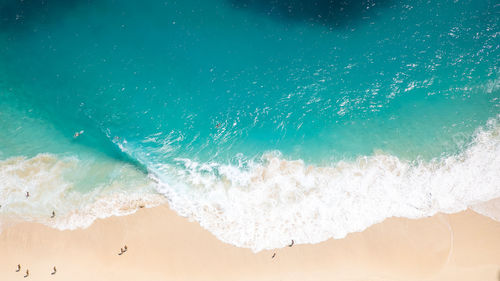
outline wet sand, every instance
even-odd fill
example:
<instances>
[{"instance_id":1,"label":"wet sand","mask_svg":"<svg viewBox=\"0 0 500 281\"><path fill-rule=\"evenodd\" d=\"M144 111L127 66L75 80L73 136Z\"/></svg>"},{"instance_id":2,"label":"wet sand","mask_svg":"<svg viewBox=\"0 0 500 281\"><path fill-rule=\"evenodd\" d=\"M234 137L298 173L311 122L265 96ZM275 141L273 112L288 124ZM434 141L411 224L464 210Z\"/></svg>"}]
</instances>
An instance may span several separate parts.
<instances>
[{"instance_id":1,"label":"wet sand","mask_svg":"<svg viewBox=\"0 0 500 281\"><path fill-rule=\"evenodd\" d=\"M167 205L150 209L142 209L132 215L99 220L87 229L71 231L60 231L35 223L21 223L5 229L0 235L0 281L22 280L27 268L30 272L29 280L107 280L177 280L246 280L250 281L293 280L405 280L465 280L500 281L500 223L471 211L451 215L439 214L429 218L415 220L398 218L391 218L360 233L349 234L345 239L327 241L312 245L296 245L281 249L256 253L221 242L197 224L176 215ZM128 251L122 255L118 255L123 246L128 245ZM18 263L22 265L21 272L15 272ZM55 265L58 272L54 275L50 275Z\"/></svg>"}]
</instances>

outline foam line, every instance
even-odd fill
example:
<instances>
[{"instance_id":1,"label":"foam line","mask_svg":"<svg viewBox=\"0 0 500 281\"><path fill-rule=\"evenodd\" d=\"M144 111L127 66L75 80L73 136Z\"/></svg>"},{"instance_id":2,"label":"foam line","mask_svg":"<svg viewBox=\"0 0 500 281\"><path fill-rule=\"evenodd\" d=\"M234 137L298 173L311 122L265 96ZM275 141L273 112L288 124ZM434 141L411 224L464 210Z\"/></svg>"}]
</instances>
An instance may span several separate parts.
<instances>
[{"instance_id":1,"label":"foam line","mask_svg":"<svg viewBox=\"0 0 500 281\"><path fill-rule=\"evenodd\" d=\"M155 185L143 174L130 165L117 163L90 163L82 161L75 157L61 157L51 154L39 154L33 158L19 157L13 157L0 162L0 216L4 218L0 220L0 231L2 221L36 221L62 230L88 227L96 218L103 218L115 215L125 215L133 213L140 207L149 207L158 205L166 202L165 198L154 191ZM74 174L80 174L85 177L95 177L93 171L100 169L110 170L114 174L111 179L99 181L89 192L82 191L75 188L76 183ZM56 212L56 218L50 218L52 211ZM26 191L30 194L29 198L26 197Z\"/></svg>"},{"instance_id":2,"label":"foam line","mask_svg":"<svg viewBox=\"0 0 500 281\"><path fill-rule=\"evenodd\" d=\"M496 120L491 120L485 130L479 130L472 144L460 154L430 161L404 161L395 156L382 154L360 157L354 162L341 161L329 167L308 166L302 160L292 161L286 160L275 153L265 154L260 162L249 162L246 168L211 163L203 164L187 159L176 159L183 169L163 165L159 167L163 173L157 175L161 192L167 196L172 207L180 214L195 220L223 241L237 246L250 248L255 251L284 247L293 239L297 243L317 243L330 238L343 238L349 233L360 231L389 217L420 218L430 216L438 212L451 213L462 211L471 206L500 196L500 130Z\"/></svg>"},{"instance_id":3,"label":"foam line","mask_svg":"<svg viewBox=\"0 0 500 281\"><path fill-rule=\"evenodd\" d=\"M481 213L495 217L482 203L500 197L500 127L496 118L489 122L486 128L478 131L473 142L459 154L429 161L406 161L392 155L382 154L360 157L354 161L341 161L325 167L307 165L301 160L286 160L277 152L266 153L259 161L251 161L235 166L216 163L200 163L187 159L176 159L176 165L159 163L149 166L151 172L148 178L129 164L119 163L86 162L74 157L62 157L50 154L40 154L32 158L15 157L0 161L0 216L14 220L37 221L63 230L89 226L95 219L132 213L141 206L150 207L166 202L181 215L197 221L221 240L237 246L250 248L255 251L284 247L293 239L297 243L317 243L330 238L342 238L350 233L360 231L389 217L422 218L439 212L452 213L471 207ZM85 192L76 189L73 173L91 177L96 169L109 169L114 176ZM48 218L52 210L58 211L55 219ZM30 198L24 196L29 190ZM97 165L89 170L89 165Z\"/></svg>"}]
</instances>

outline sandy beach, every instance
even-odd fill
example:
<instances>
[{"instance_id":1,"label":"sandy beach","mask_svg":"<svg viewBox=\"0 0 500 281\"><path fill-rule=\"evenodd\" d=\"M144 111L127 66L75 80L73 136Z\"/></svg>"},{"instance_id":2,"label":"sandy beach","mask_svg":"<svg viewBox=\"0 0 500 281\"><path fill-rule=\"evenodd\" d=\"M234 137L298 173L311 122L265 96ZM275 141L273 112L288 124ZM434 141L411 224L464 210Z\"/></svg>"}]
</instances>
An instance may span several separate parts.
<instances>
[{"instance_id":1,"label":"sandy beach","mask_svg":"<svg viewBox=\"0 0 500 281\"><path fill-rule=\"evenodd\" d=\"M149 209L142 209L132 215L99 220L87 229L71 231L59 231L36 223L21 223L6 229L0 234L0 280L22 280L27 268L30 272L29 279L40 280L233 280L466 280L500 281L500 223L471 211L451 215L439 214L429 218L415 220L392 218L373 226L362 232L350 234L344 239L336 240L332 239L315 245L296 245L274 251L264 251L257 253L223 243L197 224L175 214L167 205ZM125 244L129 250L122 255L117 255ZM53 266L57 266L57 274L51 275ZM15 272L17 264L21 264L21 272Z\"/></svg>"}]
</instances>

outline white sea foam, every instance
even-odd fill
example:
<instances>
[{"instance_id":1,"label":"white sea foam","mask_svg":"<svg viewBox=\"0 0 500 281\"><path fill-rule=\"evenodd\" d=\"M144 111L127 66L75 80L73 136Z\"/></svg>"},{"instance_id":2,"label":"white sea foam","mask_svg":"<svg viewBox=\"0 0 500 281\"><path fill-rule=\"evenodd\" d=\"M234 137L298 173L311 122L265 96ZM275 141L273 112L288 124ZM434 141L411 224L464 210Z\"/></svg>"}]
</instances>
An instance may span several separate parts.
<instances>
[{"instance_id":1,"label":"white sea foam","mask_svg":"<svg viewBox=\"0 0 500 281\"><path fill-rule=\"evenodd\" d=\"M160 183L160 192L166 195L172 208L182 215L195 220L223 241L241 247L248 247L255 251L283 247L293 239L296 243L317 243L330 238L343 238L349 233L360 231L389 217L421 218L440 212L451 213L458 212L491 199L500 197L500 127L495 120L491 120L487 129L478 131L473 143L461 154L431 161L404 161L394 156L381 154L360 158L351 162L341 161L329 167L306 166L303 161L288 161L274 153L266 154L260 163L249 163L245 168L214 163L202 164L186 159L178 159L181 169L163 165L156 166Z\"/></svg>"},{"instance_id":2,"label":"white sea foam","mask_svg":"<svg viewBox=\"0 0 500 281\"><path fill-rule=\"evenodd\" d=\"M473 142L460 154L430 161L404 161L394 156L379 153L373 156L361 157L354 161L342 161L327 167L308 166L302 161L285 160L277 153L266 153L260 161L249 162L236 166L213 163L198 163L188 159L177 159L177 166L159 164L151 167L153 182L130 165L113 163L93 163L93 168L77 158L40 154L33 158L15 157L0 162L0 210L1 222L16 220L37 221L63 230L89 226L95 219L132 213L141 206L154 206L166 202L181 215L197 221L222 241L257 251L283 247L293 239L296 243L317 243L330 238L343 238L349 233L360 231L389 217L419 218L433 215L438 212L454 213L470 207L479 212L494 217L491 206L482 203L500 197L500 129L498 118L489 122L487 129L479 130ZM96 170L104 170L114 175L107 181L102 181L89 192L80 192L75 186L75 175L92 176ZM53 209L57 211L56 219L48 218ZM30 198L24 196L29 190ZM155 192L155 187L164 196Z\"/></svg>"},{"instance_id":3,"label":"white sea foam","mask_svg":"<svg viewBox=\"0 0 500 281\"><path fill-rule=\"evenodd\" d=\"M32 158L14 157L0 162L0 219L0 231L2 223L21 221L36 221L62 230L89 226L95 219L116 215L124 215L132 213L141 206L150 207L166 202L165 198L154 191L154 183L147 179L147 177L129 165L116 163L86 163L74 157L60 157L50 154L40 154ZM112 176L107 181L101 180L88 192L78 191L74 184L79 177L97 177L97 170L108 170ZM53 209L56 213L56 218L50 218ZM30 194L29 198L26 197L26 191Z\"/></svg>"},{"instance_id":4,"label":"white sea foam","mask_svg":"<svg viewBox=\"0 0 500 281\"><path fill-rule=\"evenodd\" d=\"M476 212L500 222L500 197L481 203L477 204L471 207Z\"/></svg>"}]
</instances>

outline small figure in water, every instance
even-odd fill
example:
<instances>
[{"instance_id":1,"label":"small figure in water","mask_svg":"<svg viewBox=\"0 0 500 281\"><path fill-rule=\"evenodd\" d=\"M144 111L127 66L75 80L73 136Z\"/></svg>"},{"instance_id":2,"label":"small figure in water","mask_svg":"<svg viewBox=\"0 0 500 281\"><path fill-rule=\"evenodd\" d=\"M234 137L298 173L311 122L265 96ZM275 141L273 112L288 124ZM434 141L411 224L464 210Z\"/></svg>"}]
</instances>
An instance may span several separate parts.
<instances>
[{"instance_id":1,"label":"small figure in water","mask_svg":"<svg viewBox=\"0 0 500 281\"><path fill-rule=\"evenodd\" d=\"M26 198L29 198L30 195L29 192L26 192Z\"/></svg>"},{"instance_id":2,"label":"small figure in water","mask_svg":"<svg viewBox=\"0 0 500 281\"><path fill-rule=\"evenodd\" d=\"M26 270L26 273L24 277L25 278L29 276L29 270Z\"/></svg>"},{"instance_id":3,"label":"small figure in water","mask_svg":"<svg viewBox=\"0 0 500 281\"><path fill-rule=\"evenodd\" d=\"M292 247L294 244L294 240L292 240L290 245L288 245L288 247Z\"/></svg>"},{"instance_id":4,"label":"small figure in water","mask_svg":"<svg viewBox=\"0 0 500 281\"><path fill-rule=\"evenodd\" d=\"M83 134L84 132L84 130L79 131L81 132L75 132L74 136L72 137L76 138Z\"/></svg>"},{"instance_id":5,"label":"small figure in water","mask_svg":"<svg viewBox=\"0 0 500 281\"><path fill-rule=\"evenodd\" d=\"M19 265L18 263L16 272L19 272L21 269L20 263Z\"/></svg>"},{"instance_id":6,"label":"small figure in water","mask_svg":"<svg viewBox=\"0 0 500 281\"><path fill-rule=\"evenodd\" d=\"M52 275L56 274L57 270L55 266L53 268L53 272L50 274Z\"/></svg>"},{"instance_id":7,"label":"small figure in water","mask_svg":"<svg viewBox=\"0 0 500 281\"><path fill-rule=\"evenodd\" d=\"M272 258L273 260L275 258L276 254L277 253L273 253Z\"/></svg>"},{"instance_id":8,"label":"small figure in water","mask_svg":"<svg viewBox=\"0 0 500 281\"><path fill-rule=\"evenodd\" d=\"M220 127L220 123L217 123L216 128L219 128Z\"/></svg>"},{"instance_id":9,"label":"small figure in water","mask_svg":"<svg viewBox=\"0 0 500 281\"><path fill-rule=\"evenodd\" d=\"M55 216L55 211L52 211L52 215L51 218L54 218Z\"/></svg>"}]
</instances>

